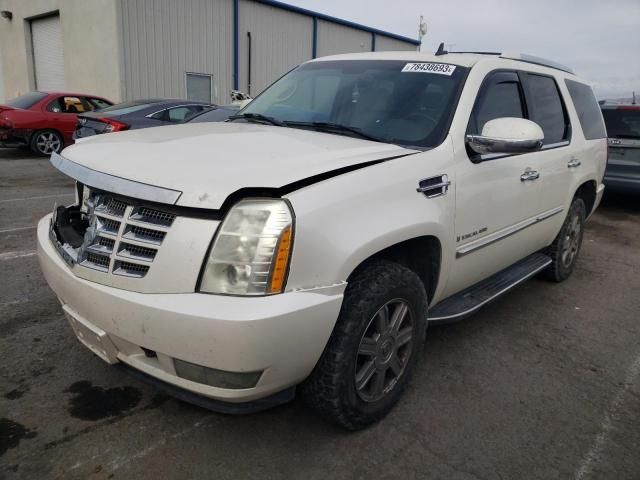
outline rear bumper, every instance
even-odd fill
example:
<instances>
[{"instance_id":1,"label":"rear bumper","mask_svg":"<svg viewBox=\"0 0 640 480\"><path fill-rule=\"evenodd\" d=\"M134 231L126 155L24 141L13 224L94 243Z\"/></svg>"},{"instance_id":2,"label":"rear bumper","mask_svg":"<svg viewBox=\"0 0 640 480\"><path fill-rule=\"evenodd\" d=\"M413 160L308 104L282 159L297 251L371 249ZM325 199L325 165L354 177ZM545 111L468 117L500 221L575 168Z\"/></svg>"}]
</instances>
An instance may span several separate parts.
<instances>
[{"instance_id":1,"label":"rear bumper","mask_svg":"<svg viewBox=\"0 0 640 480\"><path fill-rule=\"evenodd\" d=\"M38 255L45 278L62 303L64 311L80 341L104 360L116 364L121 362L157 380L206 398L234 403L255 401L288 389L306 378L317 362L329 338L341 307L344 286L313 289L257 298L247 298L194 293L172 294L144 294L106 286L76 277L54 248L49 237L50 216L45 216L38 225ZM198 365L227 372L262 372L255 387L239 389L220 388L184 379L175 372L174 358Z\"/></svg>"},{"instance_id":2,"label":"rear bumper","mask_svg":"<svg viewBox=\"0 0 640 480\"><path fill-rule=\"evenodd\" d=\"M609 190L621 192L634 193L640 193L640 177L616 175L612 173L606 173L604 179L604 183Z\"/></svg>"},{"instance_id":3,"label":"rear bumper","mask_svg":"<svg viewBox=\"0 0 640 480\"><path fill-rule=\"evenodd\" d=\"M20 130L10 129L0 129L0 146L5 147L14 147L27 145L29 137L30 137L31 131Z\"/></svg>"}]
</instances>

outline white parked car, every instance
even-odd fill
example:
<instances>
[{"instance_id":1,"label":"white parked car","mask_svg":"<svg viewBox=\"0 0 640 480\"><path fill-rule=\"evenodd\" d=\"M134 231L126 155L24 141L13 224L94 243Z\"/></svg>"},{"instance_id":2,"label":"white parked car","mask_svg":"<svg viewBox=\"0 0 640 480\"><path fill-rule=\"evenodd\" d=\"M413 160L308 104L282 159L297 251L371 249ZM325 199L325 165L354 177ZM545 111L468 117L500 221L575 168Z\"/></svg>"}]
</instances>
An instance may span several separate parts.
<instances>
[{"instance_id":1,"label":"white parked car","mask_svg":"<svg viewBox=\"0 0 640 480\"><path fill-rule=\"evenodd\" d=\"M53 166L77 181L77 202L41 219L38 228L38 251L42 269L80 341L106 362L117 364L190 401L224 412L252 412L292 399L295 388L319 412L349 429L361 428L383 417L399 399L421 354L428 323L461 319L538 272L553 281L564 281L573 271L583 238L583 224L602 198L607 143L603 120L591 88L564 67L523 55L439 53L435 55L412 52L349 54L308 61L281 78L227 123L189 124L95 136L52 157Z\"/></svg>"}]
</instances>

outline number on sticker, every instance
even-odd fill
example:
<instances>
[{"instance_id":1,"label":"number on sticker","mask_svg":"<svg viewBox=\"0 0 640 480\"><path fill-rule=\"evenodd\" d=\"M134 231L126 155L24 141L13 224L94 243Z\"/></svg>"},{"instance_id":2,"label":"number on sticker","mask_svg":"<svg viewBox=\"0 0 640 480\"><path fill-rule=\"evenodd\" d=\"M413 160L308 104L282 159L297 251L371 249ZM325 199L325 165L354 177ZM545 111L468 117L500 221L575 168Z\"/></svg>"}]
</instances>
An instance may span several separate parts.
<instances>
[{"instance_id":1,"label":"number on sticker","mask_svg":"<svg viewBox=\"0 0 640 480\"><path fill-rule=\"evenodd\" d=\"M437 63L408 63L403 67L402 72L409 72L432 73L439 74L448 76L452 75L456 67L456 66L447 64Z\"/></svg>"}]
</instances>

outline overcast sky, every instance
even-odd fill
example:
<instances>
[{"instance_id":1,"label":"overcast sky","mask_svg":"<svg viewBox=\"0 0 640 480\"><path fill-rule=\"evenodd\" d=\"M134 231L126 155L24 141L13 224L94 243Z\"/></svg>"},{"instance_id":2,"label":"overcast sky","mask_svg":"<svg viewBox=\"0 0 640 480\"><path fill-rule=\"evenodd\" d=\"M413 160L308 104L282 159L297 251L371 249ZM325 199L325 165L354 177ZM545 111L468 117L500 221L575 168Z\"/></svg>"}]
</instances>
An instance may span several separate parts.
<instances>
[{"instance_id":1,"label":"overcast sky","mask_svg":"<svg viewBox=\"0 0 640 480\"><path fill-rule=\"evenodd\" d=\"M598 98L630 97L632 89L640 96L640 0L455 0L437 1L415 0L284 0L288 3L410 37L416 38L420 14L424 16L429 30L423 41L423 50L434 51L439 43L453 44L452 50L472 50L528 53L557 61L573 68L576 73L593 83Z\"/></svg>"}]
</instances>

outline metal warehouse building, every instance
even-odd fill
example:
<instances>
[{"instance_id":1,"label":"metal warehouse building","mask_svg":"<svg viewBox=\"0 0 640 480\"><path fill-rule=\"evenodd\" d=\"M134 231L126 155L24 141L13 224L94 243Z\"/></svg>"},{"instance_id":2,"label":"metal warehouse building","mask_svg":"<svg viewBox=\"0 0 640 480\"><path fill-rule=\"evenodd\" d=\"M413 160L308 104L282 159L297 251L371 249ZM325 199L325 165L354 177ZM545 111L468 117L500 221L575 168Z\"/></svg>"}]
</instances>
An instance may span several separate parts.
<instances>
[{"instance_id":1,"label":"metal warehouse building","mask_svg":"<svg viewBox=\"0 0 640 480\"><path fill-rule=\"evenodd\" d=\"M416 50L419 41L271 0L0 0L0 101L30 90L64 90L102 95L115 101L149 97L169 97L208 100L219 103L228 103L230 89L238 89L255 95L288 70L306 60L331 54L363 51Z\"/></svg>"}]
</instances>

